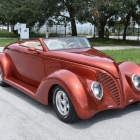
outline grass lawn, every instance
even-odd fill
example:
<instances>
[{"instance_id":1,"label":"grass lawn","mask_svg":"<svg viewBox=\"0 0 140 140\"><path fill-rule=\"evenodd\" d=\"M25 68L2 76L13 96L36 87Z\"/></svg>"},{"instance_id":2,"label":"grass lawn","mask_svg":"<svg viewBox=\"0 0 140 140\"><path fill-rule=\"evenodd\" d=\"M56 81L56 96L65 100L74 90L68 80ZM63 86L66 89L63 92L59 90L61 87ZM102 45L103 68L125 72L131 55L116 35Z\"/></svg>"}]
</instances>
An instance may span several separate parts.
<instances>
[{"instance_id":1,"label":"grass lawn","mask_svg":"<svg viewBox=\"0 0 140 140\"><path fill-rule=\"evenodd\" d=\"M134 41L130 40L125 41L118 39L120 40L115 39L111 39L110 37L110 39L106 38L102 39L98 38L89 38L90 43L91 41L92 46L140 46L140 42L136 41L138 40ZM11 32L9 32L5 30L0 30L0 46L4 46L12 42L14 42L18 40L16 39L15 38L18 38L18 35ZM33 33L35 34L30 34L30 37L33 38L45 37L45 34L39 34L35 33L37 34ZM57 36L61 36L60 35L55 33L52 33L48 35L51 37ZM7 39L3 39L1 38L3 37L7 37ZM13 38L14 39L8 39L9 38ZM83 34L82 36L84 36ZM87 36L86 34L85 36Z\"/></svg>"},{"instance_id":2,"label":"grass lawn","mask_svg":"<svg viewBox=\"0 0 140 140\"><path fill-rule=\"evenodd\" d=\"M124 40L111 39L103 38L105 39L93 38L89 38L90 43L94 46L140 46L140 41L139 43L136 39L136 41L130 40L122 41Z\"/></svg>"},{"instance_id":3,"label":"grass lawn","mask_svg":"<svg viewBox=\"0 0 140 140\"><path fill-rule=\"evenodd\" d=\"M140 64L140 49L128 49L124 50L103 50L102 52L106 53L108 55L113 58L116 62L128 61L133 62L139 64Z\"/></svg>"},{"instance_id":4,"label":"grass lawn","mask_svg":"<svg viewBox=\"0 0 140 140\"><path fill-rule=\"evenodd\" d=\"M19 40L15 38L11 39L8 39L0 38L0 47L4 47L9 44L13 42L17 42Z\"/></svg>"}]
</instances>

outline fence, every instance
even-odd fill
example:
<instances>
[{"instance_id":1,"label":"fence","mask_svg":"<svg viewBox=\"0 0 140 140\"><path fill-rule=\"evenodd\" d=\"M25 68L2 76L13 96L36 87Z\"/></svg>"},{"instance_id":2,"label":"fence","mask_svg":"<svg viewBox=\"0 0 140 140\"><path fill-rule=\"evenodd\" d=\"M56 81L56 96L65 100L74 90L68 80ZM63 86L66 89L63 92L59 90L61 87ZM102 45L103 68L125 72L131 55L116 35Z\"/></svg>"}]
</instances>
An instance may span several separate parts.
<instances>
[{"instance_id":1,"label":"fence","mask_svg":"<svg viewBox=\"0 0 140 140\"><path fill-rule=\"evenodd\" d=\"M40 31L42 33L46 33L46 32L48 29L50 33L56 33L62 35L62 36L67 35L71 35L71 28L70 26L66 26L66 27L63 25L54 25L51 27L46 26L48 25L44 25ZM93 26L83 27L85 26L77 26L77 34L80 35L85 35L89 36L98 37L99 35L99 30L98 30ZM108 28L110 29L105 29L105 32L104 33L105 37L112 38L117 38L121 39L123 35L124 31L124 28ZM135 38L136 40L136 38L139 39L140 35L140 28L136 28L133 27L129 28L128 28L126 32L126 36L134 36Z\"/></svg>"},{"instance_id":2,"label":"fence","mask_svg":"<svg viewBox=\"0 0 140 140\"><path fill-rule=\"evenodd\" d=\"M66 27L63 25L54 25L51 27L47 27L49 26L45 25L38 31L41 33L46 33L47 29L50 33L55 33L63 35L71 34L72 32L71 31L71 27L70 26L66 26ZM92 26L85 27L81 26L77 26L77 34L80 35L93 35L94 31L94 27Z\"/></svg>"},{"instance_id":3,"label":"fence","mask_svg":"<svg viewBox=\"0 0 140 140\"><path fill-rule=\"evenodd\" d=\"M112 28L108 29L105 29L104 35L106 36L104 37L111 38L122 39L123 37L124 32L124 28ZM126 31L126 39L129 40L140 40L140 28L128 28ZM94 37L98 37L99 36L99 32L96 28L94 33L93 36Z\"/></svg>"},{"instance_id":4,"label":"fence","mask_svg":"<svg viewBox=\"0 0 140 140\"><path fill-rule=\"evenodd\" d=\"M69 27L57 26L54 28L55 27L50 27L49 30L50 33L56 33L64 35L69 34L71 34L71 28ZM94 29L92 26L90 27L77 27L77 34L80 35L93 35Z\"/></svg>"}]
</instances>

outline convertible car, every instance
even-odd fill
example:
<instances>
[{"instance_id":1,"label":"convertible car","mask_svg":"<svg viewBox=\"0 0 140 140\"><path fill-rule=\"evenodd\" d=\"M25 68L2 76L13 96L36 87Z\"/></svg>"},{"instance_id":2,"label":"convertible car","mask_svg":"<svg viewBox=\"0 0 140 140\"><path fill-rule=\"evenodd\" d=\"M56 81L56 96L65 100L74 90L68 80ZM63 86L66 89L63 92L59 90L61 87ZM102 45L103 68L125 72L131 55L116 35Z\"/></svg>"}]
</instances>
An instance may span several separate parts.
<instances>
[{"instance_id":1,"label":"convertible car","mask_svg":"<svg viewBox=\"0 0 140 140\"><path fill-rule=\"evenodd\" d=\"M140 66L134 63L130 62L123 62L117 63L111 58L105 54L93 48L85 37L58 37L54 38L40 38L37 40L30 40L22 41L10 44L5 47L2 53L0 53L0 85L5 86L10 85L18 89L41 103L46 105L50 102L52 102L55 111L59 119L67 123L71 123L75 121L79 118L83 119L87 119L93 116L98 112L103 110L114 109L121 109L130 104L136 102L140 101Z\"/></svg>"}]
</instances>

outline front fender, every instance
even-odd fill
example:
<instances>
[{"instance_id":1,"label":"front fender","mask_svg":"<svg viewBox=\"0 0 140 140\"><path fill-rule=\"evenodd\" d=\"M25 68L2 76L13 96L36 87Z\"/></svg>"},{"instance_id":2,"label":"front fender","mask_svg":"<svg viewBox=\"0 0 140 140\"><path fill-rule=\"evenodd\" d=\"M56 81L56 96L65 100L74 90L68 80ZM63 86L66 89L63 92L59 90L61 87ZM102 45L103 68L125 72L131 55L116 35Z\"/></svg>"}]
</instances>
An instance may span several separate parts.
<instances>
[{"instance_id":1,"label":"front fender","mask_svg":"<svg viewBox=\"0 0 140 140\"><path fill-rule=\"evenodd\" d=\"M43 80L38 89L36 95L36 97L38 101L47 105L48 103L48 97L50 89L53 85L59 85L63 87L66 91L72 102L77 113L79 117L84 119L87 118L91 117L90 111L89 110L88 95L86 89L83 84L80 80L77 75L67 70L58 70L47 77Z\"/></svg>"},{"instance_id":2,"label":"front fender","mask_svg":"<svg viewBox=\"0 0 140 140\"><path fill-rule=\"evenodd\" d=\"M119 67L122 79L122 83L124 92L125 104L127 105L133 102L140 101L140 91L135 88L132 82L132 75L135 74L139 75L140 77L140 66L134 63L130 62L122 62L124 63L119 63L118 66Z\"/></svg>"}]
</instances>

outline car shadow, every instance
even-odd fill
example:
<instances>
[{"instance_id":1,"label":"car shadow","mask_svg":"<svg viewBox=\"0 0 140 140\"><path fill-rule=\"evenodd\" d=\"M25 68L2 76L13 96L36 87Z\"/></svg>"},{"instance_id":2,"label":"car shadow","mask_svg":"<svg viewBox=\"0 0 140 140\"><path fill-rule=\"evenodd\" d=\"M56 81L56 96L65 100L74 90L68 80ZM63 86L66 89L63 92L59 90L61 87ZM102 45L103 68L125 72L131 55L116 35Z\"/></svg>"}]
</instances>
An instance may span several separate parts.
<instances>
[{"instance_id":1,"label":"car shadow","mask_svg":"<svg viewBox=\"0 0 140 140\"><path fill-rule=\"evenodd\" d=\"M67 124L74 128L77 129L85 129L102 121L103 121L115 118L119 118L132 112L139 111L140 109L140 104L138 103L136 104L126 106L124 109L118 109L102 111L96 114L92 117L90 119L82 120L81 119L78 121L71 124ZM12 94L17 97L25 101L31 105L42 111L47 114L48 114L48 113L52 115L60 121L57 117L54 111L51 103L47 106L40 103L30 97L22 92L12 87L5 87L7 88L2 88L6 91L10 92L10 94Z\"/></svg>"},{"instance_id":2,"label":"car shadow","mask_svg":"<svg viewBox=\"0 0 140 140\"><path fill-rule=\"evenodd\" d=\"M138 104L133 104L129 105L122 109L118 109L108 110L102 111L96 114L92 117L89 119L85 120L81 120L77 122L76 122L73 124L70 125L73 127L79 129L85 129L91 126L91 125L95 125L95 124L100 122L103 121L116 118L121 118L123 116L128 114L132 112L139 111L140 111L140 103L136 103ZM80 126L82 127L79 127Z\"/></svg>"},{"instance_id":3,"label":"car shadow","mask_svg":"<svg viewBox=\"0 0 140 140\"><path fill-rule=\"evenodd\" d=\"M48 106L47 106L35 100L21 91L20 91L17 89L13 87L9 86L7 87L1 87L6 91L11 93L9 94L11 94L23 100L29 104L42 111L45 113L49 113L50 114L55 115L55 112L53 111L53 107L51 103L50 102Z\"/></svg>"}]
</instances>

